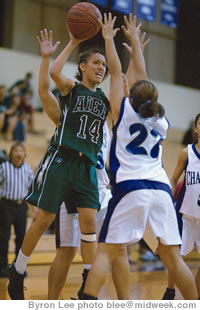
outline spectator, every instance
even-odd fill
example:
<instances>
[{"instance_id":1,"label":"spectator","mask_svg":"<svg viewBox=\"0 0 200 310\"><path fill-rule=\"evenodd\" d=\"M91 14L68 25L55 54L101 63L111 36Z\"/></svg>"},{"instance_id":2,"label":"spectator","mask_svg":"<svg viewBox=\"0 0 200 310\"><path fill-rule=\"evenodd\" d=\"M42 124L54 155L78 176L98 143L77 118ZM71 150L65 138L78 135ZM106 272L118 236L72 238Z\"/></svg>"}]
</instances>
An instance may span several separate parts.
<instances>
[{"instance_id":1,"label":"spectator","mask_svg":"<svg viewBox=\"0 0 200 310\"><path fill-rule=\"evenodd\" d=\"M32 92L28 91L26 91L23 95L21 99L21 106L20 104L23 114L23 121L25 129L26 132L33 133L33 134L37 132L34 129L34 116L33 118L34 111L32 106L31 101Z\"/></svg>"},{"instance_id":2,"label":"spectator","mask_svg":"<svg viewBox=\"0 0 200 310\"><path fill-rule=\"evenodd\" d=\"M7 95L7 90L5 85L0 85L0 134L2 131L2 129L4 125L5 119L5 112L9 106L10 101L8 96Z\"/></svg>"},{"instance_id":3,"label":"spectator","mask_svg":"<svg viewBox=\"0 0 200 310\"><path fill-rule=\"evenodd\" d=\"M3 126L2 130L4 134L4 138L9 141L12 141L13 139L14 131L16 127L18 122L21 118L21 114L22 114L20 106L20 96L15 93L14 92L11 96L10 102L10 106L9 108L5 110L4 114L5 114L4 126Z\"/></svg>"},{"instance_id":4,"label":"spectator","mask_svg":"<svg viewBox=\"0 0 200 310\"><path fill-rule=\"evenodd\" d=\"M10 92L11 91L15 88L17 88L19 92L19 96L23 96L26 92L28 92L32 93L33 96L33 91L31 83L32 77L33 77L31 72L27 72L24 78L24 79L19 80L14 83L10 88Z\"/></svg>"},{"instance_id":5,"label":"spectator","mask_svg":"<svg viewBox=\"0 0 200 310\"><path fill-rule=\"evenodd\" d=\"M2 185L0 192L0 245L1 243L0 252L0 277L8 277L8 253L10 234L11 226L13 223L16 237L15 242L16 246L15 253L17 257L17 255L21 246L25 233L26 229L27 213L27 205L23 198L27 193L31 183L33 179L33 170L28 164L24 162L25 156L25 150L24 146L20 142L16 142L11 148L8 160L0 164L0 182Z\"/></svg>"}]
</instances>

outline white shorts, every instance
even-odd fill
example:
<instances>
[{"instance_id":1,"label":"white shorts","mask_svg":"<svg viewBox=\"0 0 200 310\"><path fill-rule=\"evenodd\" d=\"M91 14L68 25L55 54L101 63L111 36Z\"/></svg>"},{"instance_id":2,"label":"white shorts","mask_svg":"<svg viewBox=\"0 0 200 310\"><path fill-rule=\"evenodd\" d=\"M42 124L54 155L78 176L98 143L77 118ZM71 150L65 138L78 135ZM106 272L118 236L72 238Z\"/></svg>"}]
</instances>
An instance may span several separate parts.
<instances>
[{"instance_id":1,"label":"white shorts","mask_svg":"<svg viewBox=\"0 0 200 310\"><path fill-rule=\"evenodd\" d=\"M56 219L56 247L79 247L80 245L81 234L79 224L79 220L78 215L77 213L71 214L68 213L64 202L63 202L60 208L59 214L58 215ZM97 237L99 233L106 214L108 202L112 196L110 190L105 188L99 191L100 202L102 206L101 210L97 212L97 220L96 225Z\"/></svg>"},{"instance_id":2,"label":"white shorts","mask_svg":"<svg viewBox=\"0 0 200 310\"><path fill-rule=\"evenodd\" d=\"M187 215L183 215L182 220L183 221L182 236L181 255L185 256L191 252L195 246L196 244L199 253L200 251L200 219L197 219Z\"/></svg>"},{"instance_id":3,"label":"white shorts","mask_svg":"<svg viewBox=\"0 0 200 310\"><path fill-rule=\"evenodd\" d=\"M109 204L107 213L100 234L99 242L123 244L135 243L143 238L155 253L158 246L158 237L160 242L166 245L177 245L181 244L181 239L179 233L176 215L172 200L169 194L162 190L157 190L143 189L128 193L120 199L112 198Z\"/></svg>"}]
</instances>

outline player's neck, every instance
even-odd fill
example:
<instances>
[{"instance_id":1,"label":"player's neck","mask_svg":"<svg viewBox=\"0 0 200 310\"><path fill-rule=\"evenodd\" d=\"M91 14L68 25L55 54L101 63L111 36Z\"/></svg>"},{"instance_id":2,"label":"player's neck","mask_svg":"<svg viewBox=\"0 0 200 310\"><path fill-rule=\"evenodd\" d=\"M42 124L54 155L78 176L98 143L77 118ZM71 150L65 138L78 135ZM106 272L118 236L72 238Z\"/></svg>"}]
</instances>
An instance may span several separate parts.
<instances>
[{"instance_id":1,"label":"player's neck","mask_svg":"<svg viewBox=\"0 0 200 310\"><path fill-rule=\"evenodd\" d=\"M82 80L81 83L83 85L88 88L88 89L92 91L96 91L96 89L98 85L97 83L94 83L90 81L86 80Z\"/></svg>"}]
</instances>

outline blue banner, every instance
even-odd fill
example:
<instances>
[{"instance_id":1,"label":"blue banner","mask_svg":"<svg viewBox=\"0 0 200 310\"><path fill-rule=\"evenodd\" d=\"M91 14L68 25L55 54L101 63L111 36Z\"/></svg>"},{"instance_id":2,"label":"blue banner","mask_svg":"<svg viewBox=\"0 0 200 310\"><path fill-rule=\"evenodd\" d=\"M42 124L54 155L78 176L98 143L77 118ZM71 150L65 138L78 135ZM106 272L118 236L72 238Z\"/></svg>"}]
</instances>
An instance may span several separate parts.
<instances>
[{"instance_id":1,"label":"blue banner","mask_svg":"<svg viewBox=\"0 0 200 310\"><path fill-rule=\"evenodd\" d=\"M109 3L109 0L89 0L91 1L87 1L98 5L100 6L107 7L108 7Z\"/></svg>"},{"instance_id":2,"label":"blue banner","mask_svg":"<svg viewBox=\"0 0 200 310\"><path fill-rule=\"evenodd\" d=\"M115 10L120 12L124 14L134 13L133 12L133 4L134 0L112 0L112 10Z\"/></svg>"},{"instance_id":3,"label":"blue banner","mask_svg":"<svg viewBox=\"0 0 200 310\"><path fill-rule=\"evenodd\" d=\"M157 9L157 5L156 0L137 0L136 14L137 18L148 21L155 21L156 17Z\"/></svg>"},{"instance_id":4,"label":"blue banner","mask_svg":"<svg viewBox=\"0 0 200 310\"><path fill-rule=\"evenodd\" d=\"M177 25L177 18L178 4L178 0L162 0L161 3L161 23L168 26L172 27L176 27Z\"/></svg>"}]
</instances>

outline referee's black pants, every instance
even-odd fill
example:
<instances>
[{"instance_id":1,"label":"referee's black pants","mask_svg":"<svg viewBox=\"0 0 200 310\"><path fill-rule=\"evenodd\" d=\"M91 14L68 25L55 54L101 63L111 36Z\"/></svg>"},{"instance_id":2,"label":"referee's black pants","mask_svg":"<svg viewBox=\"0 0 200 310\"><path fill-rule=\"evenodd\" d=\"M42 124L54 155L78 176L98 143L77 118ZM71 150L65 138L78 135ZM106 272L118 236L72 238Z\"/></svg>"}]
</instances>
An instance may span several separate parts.
<instances>
[{"instance_id":1,"label":"referee's black pants","mask_svg":"<svg viewBox=\"0 0 200 310\"><path fill-rule=\"evenodd\" d=\"M11 225L13 224L14 225L15 237L15 250L16 258L21 247L25 234L26 230L27 216L27 206L26 202L23 201L20 203L13 200L8 200L3 198L1 199L0 200L0 265L7 266L8 262L8 255L9 243L11 231Z\"/></svg>"}]
</instances>

